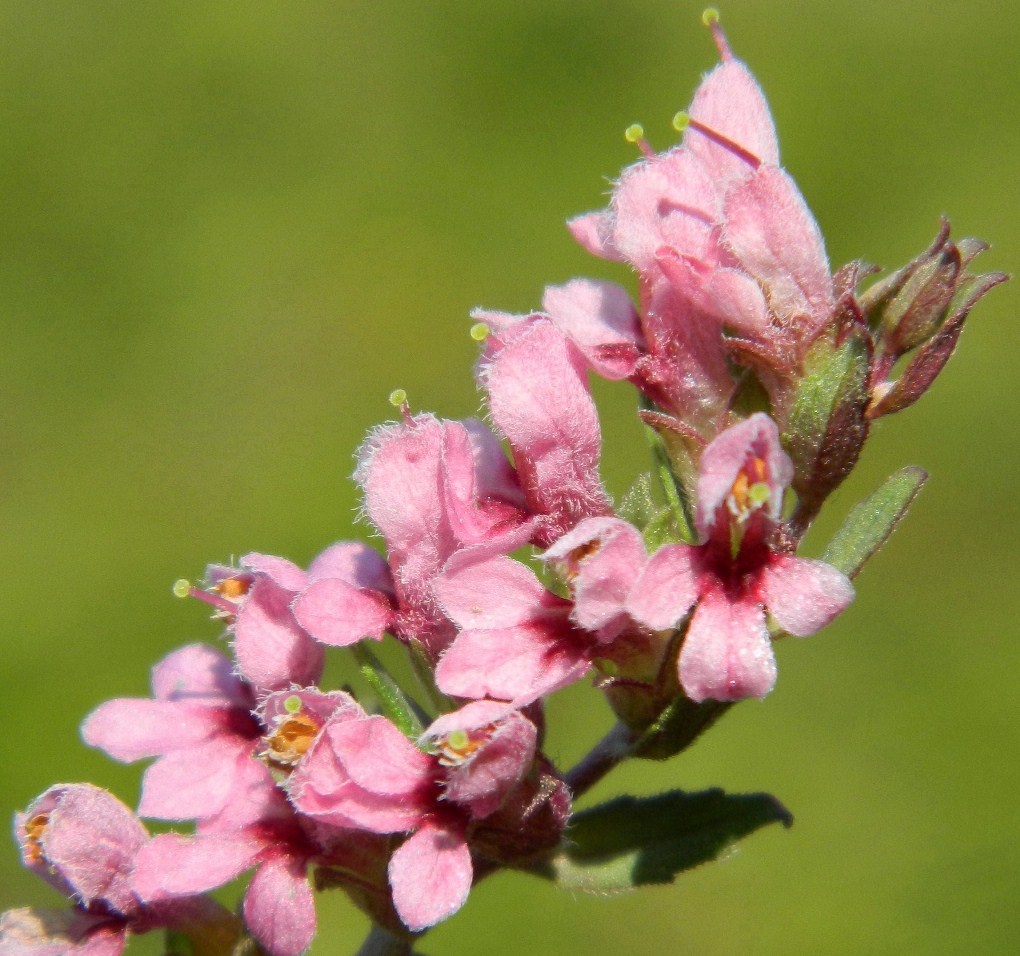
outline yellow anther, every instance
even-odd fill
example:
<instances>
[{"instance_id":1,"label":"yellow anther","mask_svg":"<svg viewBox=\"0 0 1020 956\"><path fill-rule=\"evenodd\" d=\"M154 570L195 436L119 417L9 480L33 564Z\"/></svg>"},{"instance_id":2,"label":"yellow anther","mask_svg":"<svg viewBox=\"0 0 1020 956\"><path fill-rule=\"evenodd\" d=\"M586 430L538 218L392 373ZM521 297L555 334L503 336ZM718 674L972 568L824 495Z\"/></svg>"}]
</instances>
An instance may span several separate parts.
<instances>
[{"instance_id":1,"label":"yellow anther","mask_svg":"<svg viewBox=\"0 0 1020 956\"><path fill-rule=\"evenodd\" d=\"M394 390L390 393L389 400L390 404L398 408L399 408L407 404L407 394L405 390L399 388Z\"/></svg>"},{"instance_id":2,"label":"yellow anther","mask_svg":"<svg viewBox=\"0 0 1020 956\"><path fill-rule=\"evenodd\" d=\"M720 14L717 8L710 7L705 9L702 14L702 22L707 27L711 27L719 23L720 19Z\"/></svg>"},{"instance_id":3,"label":"yellow anther","mask_svg":"<svg viewBox=\"0 0 1020 956\"><path fill-rule=\"evenodd\" d=\"M690 122L690 114L685 111L678 111L674 116L672 122L673 127L677 132L684 133L689 126Z\"/></svg>"},{"instance_id":4,"label":"yellow anther","mask_svg":"<svg viewBox=\"0 0 1020 956\"><path fill-rule=\"evenodd\" d=\"M485 323L480 322L473 325L469 330L469 334L472 339L478 342L485 342L491 331Z\"/></svg>"},{"instance_id":5,"label":"yellow anther","mask_svg":"<svg viewBox=\"0 0 1020 956\"><path fill-rule=\"evenodd\" d=\"M301 710L302 704L301 698L297 695L290 695L284 700L283 705L284 709L291 715L296 714Z\"/></svg>"},{"instance_id":6,"label":"yellow anther","mask_svg":"<svg viewBox=\"0 0 1020 956\"><path fill-rule=\"evenodd\" d=\"M175 597L180 598L187 598L190 594L192 586L188 580L184 579L180 579L173 583L172 591Z\"/></svg>"}]
</instances>

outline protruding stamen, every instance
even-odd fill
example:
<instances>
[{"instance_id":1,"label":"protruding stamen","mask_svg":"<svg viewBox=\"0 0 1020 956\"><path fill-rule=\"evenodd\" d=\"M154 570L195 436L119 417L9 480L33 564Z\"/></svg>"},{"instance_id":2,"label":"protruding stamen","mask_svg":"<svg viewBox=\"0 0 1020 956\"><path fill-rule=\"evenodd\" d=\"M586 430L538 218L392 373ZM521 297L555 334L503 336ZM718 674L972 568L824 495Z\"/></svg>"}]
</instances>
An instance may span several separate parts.
<instances>
[{"instance_id":1,"label":"protruding stamen","mask_svg":"<svg viewBox=\"0 0 1020 956\"><path fill-rule=\"evenodd\" d=\"M761 165L760 158L735 142L728 137L703 123L687 114L678 114L674 118L674 127L677 128L678 118L682 115L686 117L686 128L696 131L749 165L754 169L758 169Z\"/></svg>"},{"instance_id":2,"label":"protruding stamen","mask_svg":"<svg viewBox=\"0 0 1020 956\"><path fill-rule=\"evenodd\" d=\"M624 133L624 138L629 142L637 145L646 158L651 158L655 155L654 151L644 136L644 127L640 124L636 123L627 127Z\"/></svg>"},{"instance_id":3,"label":"protruding stamen","mask_svg":"<svg viewBox=\"0 0 1020 956\"><path fill-rule=\"evenodd\" d=\"M702 22L712 31L713 37L722 60L726 61L732 59L732 52L720 23L720 15L718 9L714 8L707 8L703 11L702 18Z\"/></svg>"},{"instance_id":4,"label":"protruding stamen","mask_svg":"<svg viewBox=\"0 0 1020 956\"><path fill-rule=\"evenodd\" d=\"M237 579L226 579L213 586L210 590L204 590L196 587L185 579L180 579L173 584L173 594L179 598L194 598L215 608L220 614L231 616L237 612L237 598L244 597L251 583Z\"/></svg>"},{"instance_id":5,"label":"protruding stamen","mask_svg":"<svg viewBox=\"0 0 1020 956\"><path fill-rule=\"evenodd\" d=\"M389 400L390 404L399 409L404 422L409 425L413 424L413 420L411 415L406 390L399 388L394 390L390 393Z\"/></svg>"},{"instance_id":6,"label":"protruding stamen","mask_svg":"<svg viewBox=\"0 0 1020 956\"><path fill-rule=\"evenodd\" d=\"M473 325L469 330L469 334L472 339L478 342L485 342L491 331L488 326L484 322L480 322Z\"/></svg>"}]
</instances>

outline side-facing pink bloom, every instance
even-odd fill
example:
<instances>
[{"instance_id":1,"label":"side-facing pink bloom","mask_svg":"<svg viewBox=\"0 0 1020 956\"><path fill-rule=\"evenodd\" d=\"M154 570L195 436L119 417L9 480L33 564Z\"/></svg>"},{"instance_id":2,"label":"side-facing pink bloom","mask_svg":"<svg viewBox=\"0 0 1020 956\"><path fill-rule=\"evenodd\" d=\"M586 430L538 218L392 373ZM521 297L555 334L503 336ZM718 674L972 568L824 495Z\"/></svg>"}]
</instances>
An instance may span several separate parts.
<instances>
[{"instance_id":1,"label":"side-facing pink bloom","mask_svg":"<svg viewBox=\"0 0 1020 956\"><path fill-rule=\"evenodd\" d=\"M480 312L474 314L492 324L479 367L479 380L486 391L493 422L510 444L529 510L540 519L533 538L536 544L548 544L586 517L610 513L610 504L597 471L602 447L599 420L587 381L588 355L617 377L628 366L626 318L611 328L621 314L619 298L606 290L613 287L592 285L574 288L574 293L588 292L585 306L596 310L594 321L602 317L610 341L581 350L574 341L586 341L583 326L570 338L546 315L519 317ZM569 307L553 301L550 306L566 325L574 320Z\"/></svg>"},{"instance_id":2,"label":"side-facing pink bloom","mask_svg":"<svg viewBox=\"0 0 1020 956\"><path fill-rule=\"evenodd\" d=\"M263 761L249 760L242 785L237 787L229 803L216 816L200 820L195 835L165 834L154 837L138 854L132 879L134 891L144 900L155 903L214 889L252 868L256 871L246 891L243 904L245 923L259 942L272 956L297 956L307 948L315 934L316 920L313 894L306 875L310 863L329 861L337 844L362 840L359 834L337 834L298 817L274 779L274 774L285 775L297 767L323 725L334 715L364 713L348 694L307 689L270 695L259 707L259 721L266 731L258 749Z\"/></svg>"},{"instance_id":3,"label":"side-facing pink bloom","mask_svg":"<svg viewBox=\"0 0 1020 956\"><path fill-rule=\"evenodd\" d=\"M532 722L503 703L479 700L438 719L425 731L418 748L384 717L343 714L330 721L289 781L291 799L300 812L318 821L383 834L412 833L394 853L388 868L395 909L408 929L418 932L451 915L464 904L474 878L469 844L472 825L496 812L526 776L535 761L537 732Z\"/></svg>"},{"instance_id":4,"label":"side-facing pink bloom","mask_svg":"<svg viewBox=\"0 0 1020 956\"><path fill-rule=\"evenodd\" d=\"M359 553L358 573L326 573L314 567L315 579L296 597L292 608L297 621L321 642L345 647L366 636L377 636L386 628L404 640L417 640L437 656L450 642L455 630L436 600L432 585L448 559L462 549L483 544L495 550L512 550L526 542L530 534L525 503L517 478L495 436L478 420L442 421L430 415L421 415L377 429L360 451L356 477L365 491L365 513L386 540L388 565L379 557Z\"/></svg>"},{"instance_id":5,"label":"side-facing pink bloom","mask_svg":"<svg viewBox=\"0 0 1020 956\"><path fill-rule=\"evenodd\" d=\"M314 683L321 675L324 659L323 647L298 625L289 607L297 594L309 584L309 575L287 559L251 552L240 559L237 568L218 565L208 566L206 575L210 586L206 589L190 588L188 594L214 606L233 637L233 649L240 675L261 693L288 688L293 685L304 686Z\"/></svg>"},{"instance_id":6,"label":"side-facing pink bloom","mask_svg":"<svg viewBox=\"0 0 1020 956\"><path fill-rule=\"evenodd\" d=\"M732 700L768 694L775 682L776 667L765 615L766 608L784 630L798 637L812 634L839 614L853 599L854 589L844 574L823 562L800 558L776 548L775 533L781 518L783 493L793 477L793 465L780 446L777 426L768 416L758 413L723 432L704 450L698 484L696 524L704 542L697 546L678 544L662 546L648 561L626 599L625 608L632 618L655 630L672 628L694 607L679 657L679 677L686 694L697 702L705 699Z\"/></svg>"},{"instance_id":7,"label":"side-facing pink bloom","mask_svg":"<svg viewBox=\"0 0 1020 956\"><path fill-rule=\"evenodd\" d=\"M247 778L261 730L252 713L256 701L251 686L234 674L231 660L217 650L198 644L179 648L157 663L152 672L153 699L122 698L103 703L85 719L81 729L85 742L103 750L117 761L130 762L151 757L159 758L145 771L139 812L146 817L175 820L209 818L221 812Z\"/></svg>"},{"instance_id":8,"label":"side-facing pink bloom","mask_svg":"<svg viewBox=\"0 0 1020 956\"><path fill-rule=\"evenodd\" d=\"M143 933L169 927L188 934L206 952L225 952L240 934L240 925L230 913L209 899L191 894L174 901L148 904L135 893L132 880L136 859L150 841L147 831L135 815L109 792L89 784L54 785L15 818L15 830L24 864L71 900L74 908L65 911L25 910L8 911L0 919L0 952L10 956L116 956L123 950L129 933Z\"/></svg>"},{"instance_id":9,"label":"side-facing pink bloom","mask_svg":"<svg viewBox=\"0 0 1020 956\"><path fill-rule=\"evenodd\" d=\"M746 66L733 56L717 24L714 28L723 61L702 82L693 98L683 144L656 155L644 144L646 157L623 172L607 209L580 217L569 223L574 236L594 255L632 265L640 279L641 350L630 378L657 404L704 438L711 438L725 415L735 384L726 362L733 356L763 372L766 385L793 372L811 341L830 322L836 300L820 231L793 181L780 167L776 134L763 93ZM589 338L597 337L604 324L595 311L581 325Z\"/></svg>"}]
</instances>

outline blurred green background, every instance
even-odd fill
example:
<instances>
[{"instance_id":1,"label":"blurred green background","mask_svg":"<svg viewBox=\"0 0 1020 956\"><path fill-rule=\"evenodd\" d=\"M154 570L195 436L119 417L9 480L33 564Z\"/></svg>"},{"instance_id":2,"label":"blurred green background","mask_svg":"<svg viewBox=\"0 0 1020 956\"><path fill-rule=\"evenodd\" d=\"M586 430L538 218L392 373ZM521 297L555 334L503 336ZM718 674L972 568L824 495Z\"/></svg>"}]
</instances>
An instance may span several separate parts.
<instances>
[{"instance_id":1,"label":"blurred green background","mask_svg":"<svg viewBox=\"0 0 1020 956\"><path fill-rule=\"evenodd\" d=\"M636 157L621 131L639 119L658 148L673 141L669 123L716 57L697 5L671 0L347 0L261 3L8 0L0 7L0 388L0 560L4 569L0 816L7 818L54 781L92 780L135 802L140 768L121 768L79 744L78 721L104 698L146 694L149 666L179 644L216 637L200 606L171 599L172 580L249 549L306 560L335 539L357 535L351 453L370 425L393 414L386 395L403 386L415 407L457 418L477 412L467 314L477 304L520 312L538 305L543 287L581 273L629 281L623 270L587 257L562 227L566 217L602 205L608 179ZM607 900L572 897L528 877L506 873L483 883L462 913L434 931L424 949L438 956L485 953L725 954L1006 953L1020 945L1020 873L1018 677L1016 375L1016 282L978 307L958 356L921 405L878 426L860 468L829 509L840 514L900 464L923 463L933 476L909 520L861 579L857 604L822 636L780 646L780 684L764 703L746 702L680 761L624 767L589 797L713 785L775 792L798 817L793 830L759 833L728 858L665 887ZM1011 271L1020 243L1019 33L1014 2L725 2L721 9L732 43L768 91L789 168L820 221L834 265L856 257L894 267L925 247L945 212L958 235L977 234L996 244L981 265ZM628 389L599 387L606 425L605 480L618 496L645 462ZM553 701L551 755L571 763L610 722L596 694L581 686ZM316 955L354 952L367 927L359 914L337 896L322 901ZM54 903L57 897L20 869L11 844L0 850L0 907ZM158 939L139 939L131 952L158 953Z\"/></svg>"}]
</instances>

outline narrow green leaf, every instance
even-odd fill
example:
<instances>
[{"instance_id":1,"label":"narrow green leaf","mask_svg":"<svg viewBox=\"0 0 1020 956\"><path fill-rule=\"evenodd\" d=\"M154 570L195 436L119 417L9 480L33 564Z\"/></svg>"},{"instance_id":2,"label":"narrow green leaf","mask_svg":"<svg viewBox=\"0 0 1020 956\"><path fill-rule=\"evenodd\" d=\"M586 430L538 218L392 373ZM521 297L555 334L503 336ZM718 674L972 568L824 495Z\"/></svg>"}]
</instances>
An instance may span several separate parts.
<instances>
[{"instance_id":1,"label":"narrow green leaf","mask_svg":"<svg viewBox=\"0 0 1020 956\"><path fill-rule=\"evenodd\" d=\"M871 495L853 508L821 557L823 561L835 567L851 578L857 575L865 563L885 543L907 512L914 499L927 479L927 473L919 467L909 466L893 474Z\"/></svg>"},{"instance_id":2,"label":"narrow green leaf","mask_svg":"<svg viewBox=\"0 0 1020 956\"><path fill-rule=\"evenodd\" d=\"M646 798L625 796L574 815L564 847L552 860L533 871L568 889L599 893L627 890L641 885L671 883L677 874L714 859L731 844L766 825L778 822L789 828L793 817L773 796L763 793L731 795L715 789L696 793L673 791Z\"/></svg>"},{"instance_id":3,"label":"narrow green leaf","mask_svg":"<svg viewBox=\"0 0 1020 956\"><path fill-rule=\"evenodd\" d=\"M377 696L382 711L409 739L416 740L420 737L424 729L424 724L419 714L417 705L405 695L403 691L381 663L363 641L352 646L352 650L359 666L359 670Z\"/></svg>"}]
</instances>

